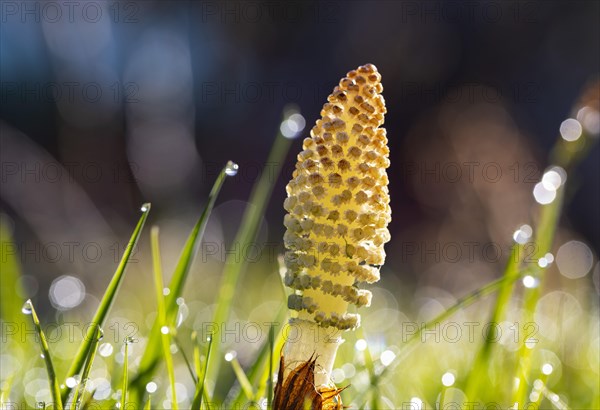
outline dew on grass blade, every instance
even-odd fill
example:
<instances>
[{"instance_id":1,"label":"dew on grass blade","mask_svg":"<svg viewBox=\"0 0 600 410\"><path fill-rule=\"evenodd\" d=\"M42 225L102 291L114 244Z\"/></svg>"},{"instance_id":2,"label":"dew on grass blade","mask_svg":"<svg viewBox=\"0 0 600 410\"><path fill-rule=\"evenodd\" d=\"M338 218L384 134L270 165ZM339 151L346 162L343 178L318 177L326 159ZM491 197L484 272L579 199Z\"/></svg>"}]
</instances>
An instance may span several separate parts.
<instances>
[{"instance_id":1,"label":"dew on grass blade","mask_svg":"<svg viewBox=\"0 0 600 410\"><path fill-rule=\"evenodd\" d=\"M150 210L151 206L151 204L149 203L145 203L141 206L140 210L143 212L148 212Z\"/></svg>"},{"instance_id":2,"label":"dew on grass blade","mask_svg":"<svg viewBox=\"0 0 600 410\"><path fill-rule=\"evenodd\" d=\"M528 242L531 237L533 232L531 226L524 224L516 230L513 234L513 240L516 242L520 244L524 244Z\"/></svg>"},{"instance_id":3,"label":"dew on grass blade","mask_svg":"<svg viewBox=\"0 0 600 410\"><path fill-rule=\"evenodd\" d=\"M549 189L541 182L535 185L533 190L533 194L536 201L537 202L542 205L546 205L552 203L556 197L556 189Z\"/></svg>"},{"instance_id":4,"label":"dew on grass blade","mask_svg":"<svg viewBox=\"0 0 600 410\"><path fill-rule=\"evenodd\" d=\"M578 111L577 115L577 119L582 125L585 130L592 136L596 137L600 132L600 112L597 110L589 106L585 106Z\"/></svg>"},{"instance_id":5,"label":"dew on grass blade","mask_svg":"<svg viewBox=\"0 0 600 410\"><path fill-rule=\"evenodd\" d=\"M545 375L549 375L553 372L554 368L553 368L552 364L548 363L545 363L542 367L542 373Z\"/></svg>"},{"instance_id":6,"label":"dew on grass blade","mask_svg":"<svg viewBox=\"0 0 600 410\"><path fill-rule=\"evenodd\" d=\"M390 365L393 361L395 359L396 355L393 351L389 350L385 350L385 351L381 353L380 360L382 364L386 367Z\"/></svg>"},{"instance_id":7,"label":"dew on grass blade","mask_svg":"<svg viewBox=\"0 0 600 410\"><path fill-rule=\"evenodd\" d=\"M167 326L162 326L161 329L161 333L165 335L169 334L169 327Z\"/></svg>"},{"instance_id":8,"label":"dew on grass blade","mask_svg":"<svg viewBox=\"0 0 600 410\"><path fill-rule=\"evenodd\" d=\"M442 384L447 387L454 385L455 381L455 376L454 374L450 372L446 372L442 377Z\"/></svg>"},{"instance_id":9,"label":"dew on grass blade","mask_svg":"<svg viewBox=\"0 0 600 410\"><path fill-rule=\"evenodd\" d=\"M579 121L573 118L569 118L561 123L559 131L561 135L564 140L570 142L575 141L581 137L582 133L582 127Z\"/></svg>"},{"instance_id":10,"label":"dew on grass blade","mask_svg":"<svg viewBox=\"0 0 600 410\"><path fill-rule=\"evenodd\" d=\"M150 382L146 384L146 391L149 393L153 393L157 391L158 387L156 383L154 382Z\"/></svg>"},{"instance_id":11,"label":"dew on grass blade","mask_svg":"<svg viewBox=\"0 0 600 410\"><path fill-rule=\"evenodd\" d=\"M103 343L99 348L98 350L99 354L103 357L109 357L113 352L113 346L109 343Z\"/></svg>"},{"instance_id":12,"label":"dew on grass blade","mask_svg":"<svg viewBox=\"0 0 600 410\"><path fill-rule=\"evenodd\" d=\"M32 314L32 303L30 299L29 298L24 304L21 310L24 314L28 315Z\"/></svg>"},{"instance_id":13,"label":"dew on grass blade","mask_svg":"<svg viewBox=\"0 0 600 410\"><path fill-rule=\"evenodd\" d=\"M355 345L355 349L359 351L363 351L366 350L367 346L367 343L365 339L360 339L356 341Z\"/></svg>"},{"instance_id":14,"label":"dew on grass blade","mask_svg":"<svg viewBox=\"0 0 600 410\"><path fill-rule=\"evenodd\" d=\"M232 350L228 352L227 352L224 357L226 361L230 362L236 358L237 356L237 352L233 350Z\"/></svg>"},{"instance_id":15,"label":"dew on grass blade","mask_svg":"<svg viewBox=\"0 0 600 410\"><path fill-rule=\"evenodd\" d=\"M544 187L549 190L557 190L563 183L563 179L560 173L555 169L551 169L544 173L541 182Z\"/></svg>"},{"instance_id":16,"label":"dew on grass blade","mask_svg":"<svg viewBox=\"0 0 600 410\"><path fill-rule=\"evenodd\" d=\"M179 306L178 311L176 319L176 328L180 327L183 322L189 315L189 309L187 305L186 304L182 304L180 305Z\"/></svg>"},{"instance_id":17,"label":"dew on grass blade","mask_svg":"<svg viewBox=\"0 0 600 410\"><path fill-rule=\"evenodd\" d=\"M527 288L534 288L538 286L539 282L540 281L536 278L530 275L526 275L522 280L523 286L525 286Z\"/></svg>"},{"instance_id":18,"label":"dew on grass blade","mask_svg":"<svg viewBox=\"0 0 600 410\"><path fill-rule=\"evenodd\" d=\"M71 388L75 387L78 383L78 382L74 377L70 377L66 379L65 383L67 387Z\"/></svg>"},{"instance_id":19,"label":"dew on grass blade","mask_svg":"<svg viewBox=\"0 0 600 410\"><path fill-rule=\"evenodd\" d=\"M286 138L291 139L295 138L300 135L306 125L306 121L302 115L298 113L294 113L281 122L280 129L282 135Z\"/></svg>"},{"instance_id":20,"label":"dew on grass blade","mask_svg":"<svg viewBox=\"0 0 600 410\"><path fill-rule=\"evenodd\" d=\"M233 162L234 161L228 161L225 168L225 174L228 176L234 176L238 173L239 167L239 165L238 164Z\"/></svg>"}]
</instances>

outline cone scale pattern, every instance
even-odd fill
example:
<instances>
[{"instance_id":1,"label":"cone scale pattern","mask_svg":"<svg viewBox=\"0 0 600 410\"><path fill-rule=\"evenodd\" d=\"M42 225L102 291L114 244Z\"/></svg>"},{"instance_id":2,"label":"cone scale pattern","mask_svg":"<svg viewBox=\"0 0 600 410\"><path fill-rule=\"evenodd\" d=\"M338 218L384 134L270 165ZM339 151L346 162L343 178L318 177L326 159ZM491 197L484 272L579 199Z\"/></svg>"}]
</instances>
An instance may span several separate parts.
<instances>
[{"instance_id":1,"label":"cone scale pattern","mask_svg":"<svg viewBox=\"0 0 600 410\"><path fill-rule=\"evenodd\" d=\"M386 110L382 92L381 77L374 65L368 64L348 73L330 95L321 112L321 117L311 131L311 137L304 140L303 150L298 156L293 178L286 187L288 196L284 204L287 214L284 221L287 230L284 236L286 271L285 284L296 290L288 299L289 308L298 311L298 320L312 321L322 327L332 327L342 330L353 329L359 325L359 314L348 313L348 305L369 306L372 293L357 287L361 283L372 283L379 280L379 267L384 263L385 255L383 246L390 238L387 226L391 218L386 168L389 164L386 130L381 128Z\"/></svg>"}]
</instances>

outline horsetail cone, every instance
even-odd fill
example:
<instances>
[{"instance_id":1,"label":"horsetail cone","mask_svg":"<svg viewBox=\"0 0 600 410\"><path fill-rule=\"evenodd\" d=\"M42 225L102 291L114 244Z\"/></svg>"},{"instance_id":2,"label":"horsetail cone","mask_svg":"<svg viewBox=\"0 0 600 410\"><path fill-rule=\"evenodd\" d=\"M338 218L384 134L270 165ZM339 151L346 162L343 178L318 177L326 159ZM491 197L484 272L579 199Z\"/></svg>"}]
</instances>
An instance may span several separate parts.
<instances>
[{"instance_id":1,"label":"horsetail cone","mask_svg":"<svg viewBox=\"0 0 600 410\"><path fill-rule=\"evenodd\" d=\"M287 341L283 357L285 364L284 377L313 356L316 360L314 386L331 386L331 372L342 331L357 328L360 324L360 315L348 312L350 305L361 307L370 305L371 292L358 288L360 284L379 281L379 268L385 260L384 244L391 239L387 226L391 219L391 212L386 169L389 165L386 131L382 126L386 109L382 91L381 77L374 65L368 64L347 73L329 97L321 112L321 117L303 143L303 150L298 156L292 179L286 187L288 196L284 203L287 213L283 221L287 229L284 236L286 273L284 283L295 291L288 298L288 307L298 313L289 322L294 330Z\"/></svg>"}]
</instances>

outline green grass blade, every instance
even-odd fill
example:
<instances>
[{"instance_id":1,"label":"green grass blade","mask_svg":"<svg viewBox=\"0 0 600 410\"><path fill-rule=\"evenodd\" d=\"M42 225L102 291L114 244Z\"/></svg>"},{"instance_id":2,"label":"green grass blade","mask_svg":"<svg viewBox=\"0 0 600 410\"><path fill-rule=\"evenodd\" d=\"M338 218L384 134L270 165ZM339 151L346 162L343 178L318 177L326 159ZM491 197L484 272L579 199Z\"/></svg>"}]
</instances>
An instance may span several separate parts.
<instances>
[{"instance_id":1,"label":"green grass blade","mask_svg":"<svg viewBox=\"0 0 600 410\"><path fill-rule=\"evenodd\" d=\"M471 305L483 297L489 295L498 290L508 282L513 282L530 273L531 269L526 269L522 271L518 271L512 276L504 276L489 283L461 298L456 303L434 318L427 322L416 331L406 342L402 347L401 353L395 357L391 364L381 370L382 371L372 379L371 383L377 385L385 378L392 374L392 370L410 353L412 345L421 338L423 332L432 328L437 324L445 321L457 312ZM362 396L367 397L367 391ZM363 400L363 406L367 402Z\"/></svg>"},{"instance_id":2,"label":"green grass blade","mask_svg":"<svg viewBox=\"0 0 600 410\"><path fill-rule=\"evenodd\" d=\"M182 346L179 342L177 338L178 337L173 336L173 340L178 350L182 357L190 375L196 385L198 381L198 377L194 374L194 367L192 363L189 359Z\"/></svg>"},{"instance_id":3,"label":"green grass blade","mask_svg":"<svg viewBox=\"0 0 600 410\"><path fill-rule=\"evenodd\" d=\"M196 380L199 380L202 372L202 360L200 350L200 346L199 344L197 331L193 331L191 335L192 342L193 346L193 357L194 367L196 378Z\"/></svg>"},{"instance_id":4,"label":"green grass blade","mask_svg":"<svg viewBox=\"0 0 600 410\"><path fill-rule=\"evenodd\" d=\"M22 320L20 309L24 302L18 295L24 294L20 280L21 270L16 256L18 255L17 246L12 239L12 235L7 226L4 219L5 217L0 215L0 270L2 273L2 285L0 288L0 316L4 321L17 323Z\"/></svg>"},{"instance_id":5,"label":"green grass blade","mask_svg":"<svg viewBox=\"0 0 600 410\"><path fill-rule=\"evenodd\" d=\"M120 409L124 409L127 402L128 390L128 366L129 346L131 342L128 338L125 342L124 358L123 365L122 388L122 392L120 402Z\"/></svg>"},{"instance_id":6,"label":"green grass blade","mask_svg":"<svg viewBox=\"0 0 600 410\"><path fill-rule=\"evenodd\" d=\"M537 302L539 299L542 282L545 276L542 268L537 265L537 261L547 253L551 251L554 236L558 223L564 196L564 186L561 186L556 192L556 198L549 204L541 207L540 219L537 228L534 243L536 247L533 255L532 255L534 263L532 276L538 280L538 286L524 289L524 306L523 323L530 323L534 321L534 313ZM526 346L526 340L522 340L518 355L518 367L516 376L519 380L518 384L514 392L512 403L519 403L519 409L527 401L528 381L528 377L531 370L531 357L532 349Z\"/></svg>"},{"instance_id":7,"label":"green grass blade","mask_svg":"<svg viewBox=\"0 0 600 410\"><path fill-rule=\"evenodd\" d=\"M273 172L263 172L253 188L249 201L251 205L246 208L240 227L233 242L243 247L254 240L261 220L272 192L275 180L279 175L291 144L291 139L287 138L279 131L267 159L267 164L273 164ZM216 299L217 304L212 322L217 324L214 338L218 340L220 336L219 332L223 324L227 322L238 282L241 274L247 264L246 258L238 258L231 254L227 257L218 295ZM220 353L220 346L217 342L214 347L214 353L211 357L208 369L209 373L208 379L216 382L219 366L219 362L223 359ZM283 114L285 118L294 113L290 111Z\"/></svg>"},{"instance_id":8,"label":"green grass blade","mask_svg":"<svg viewBox=\"0 0 600 410\"><path fill-rule=\"evenodd\" d=\"M55 409L62 410L63 406L58 382L51 357L47 340L40 324L39 319L31 301L32 300L27 300L23 306L22 311L26 314L31 315L37 334L40 340L41 355L44 360L46 367L50 389Z\"/></svg>"},{"instance_id":9,"label":"green grass blade","mask_svg":"<svg viewBox=\"0 0 600 410\"><path fill-rule=\"evenodd\" d=\"M465 393L468 398L473 399L477 399L476 395L482 383L486 381L487 374L484 370L487 365L497 338L496 330L496 326L490 326L490 329L486 335L482 346L477 353L472 371L470 372L466 382ZM515 281L504 281L500 288L489 323L499 323L504 317L510 301L514 288ZM515 243L512 248L502 277L515 277L522 263L521 256L525 247L521 244Z\"/></svg>"},{"instance_id":10,"label":"green grass blade","mask_svg":"<svg viewBox=\"0 0 600 410\"><path fill-rule=\"evenodd\" d=\"M70 408L71 410L75 410L80 407L83 396L88 379L91 368L94 361L97 350L98 344L102 337L102 333L98 327L97 328L96 335L90 347L82 373L81 380L78 384L73 397Z\"/></svg>"},{"instance_id":11,"label":"green grass blade","mask_svg":"<svg viewBox=\"0 0 600 410\"><path fill-rule=\"evenodd\" d=\"M147 203L141 206L142 214L126 248L117 269L110 282L101 300L98 308L93 318L92 323L102 328L103 325L114 301L123 279L128 261L139 239L143 227L150 211L150 204ZM67 374L67 378L74 377L79 374L83 366L88 352L92 343L95 338L96 326L90 326L82 342L71 366ZM71 390L71 389L66 386L62 396L64 402Z\"/></svg>"},{"instance_id":12,"label":"green grass blade","mask_svg":"<svg viewBox=\"0 0 600 410\"><path fill-rule=\"evenodd\" d=\"M268 343L263 344L253 364L247 371L248 377L252 384L256 389L256 396L261 398L264 393L270 402L273 397L273 374L275 367L279 365L280 354L283 348L285 342L282 330L285 323L287 322L289 311L287 307L287 303L283 303L280 308L274 322L272 322L270 327L273 333L270 331ZM282 255L278 256L278 275L281 286L282 295L282 299L286 301L288 297L292 290L284 285L283 278L286 269ZM232 407L244 407L244 394L241 390L235 399L232 403Z\"/></svg>"},{"instance_id":13,"label":"green grass blade","mask_svg":"<svg viewBox=\"0 0 600 410\"><path fill-rule=\"evenodd\" d=\"M205 383L206 381L207 369L210 357L213 344L214 337L210 336L208 339L208 343L206 357L205 366L201 376L199 374L199 379L198 383L196 387L195 393L191 409L195 410L196 409L200 410L204 396L206 395Z\"/></svg>"},{"instance_id":14,"label":"green grass blade","mask_svg":"<svg viewBox=\"0 0 600 410\"><path fill-rule=\"evenodd\" d=\"M170 292L165 302L166 320L168 324L172 324L177 313L178 306L176 300L181 294L192 263L198 249L208 220L222 186L227 176L228 170L237 166L230 161L222 170L216 180L209 195L207 204L205 206L200 217L191 232L187 240L180 257L169 286ZM157 321L155 321L150 333L149 339L141 360L138 375L131 381L132 387L131 392L135 397L136 401L140 401L144 391L145 386L152 376L160 360L161 349L160 345L161 331Z\"/></svg>"},{"instance_id":15,"label":"green grass blade","mask_svg":"<svg viewBox=\"0 0 600 410\"><path fill-rule=\"evenodd\" d=\"M11 374L11 375L6 378L2 383L0 393L0 408L4 408L6 402L6 404L8 404L13 381L15 376Z\"/></svg>"},{"instance_id":16,"label":"green grass blade","mask_svg":"<svg viewBox=\"0 0 600 410\"><path fill-rule=\"evenodd\" d=\"M384 368L379 375L375 376L380 380L390 374L392 369L408 354L410 346L421 338L421 334L426 330L433 328L436 324L444 322L457 312L473 304L483 297L491 294L501 288L507 282L514 282L530 272L530 269L516 272L513 276L504 276L489 283L461 298L454 304L436 317L427 322L416 331L406 342L403 346L403 350L399 355L395 357L391 364Z\"/></svg>"},{"instance_id":17,"label":"green grass blade","mask_svg":"<svg viewBox=\"0 0 600 410\"><path fill-rule=\"evenodd\" d=\"M364 353L365 366L369 374L371 389L371 408L375 409L382 408L379 400L378 383L378 379L375 370L374 361L368 345L367 346L363 353ZM359 339L365 339L364 333L364 329L360 327L356 330L356 334Z\"/></svg>"},{"instance_id":18,"label":"green grass blade","mask_svg":"<svg viewBox=\"0 0 600 410\"><path fill-rule=\"evenodd\" d=\"M289 310L286 304L282 304L274 324L276 328L273 326L274 334L273 346L268 342L263 345L256 358L253 365L248 369L247 375L252 384L256 389L256 396L260 398L263 394L267 394L267 399L272 398L272 389L269 395L268 388L269 379L271 382L271 389L273 388L272 383L274 366L279 364L279 358L285 342L282 330L283 326L286 321ZM231 407L235 408L244 406L244 392L240 391L233 402Z\"/></svg>"},{"instance_id":19,"label":"green grass blade","mask_svg":"<svg viewBox=\"0 0 600 410\"><path fill-rule=\"evenodd\" d=\"M157 319L158 325L161 330L161 339L166 367L173 398L172 403L175 410L178 408L177 404L173 360L170 349L170 327L167 321L166 315L165 300L163 293L164 286L163 283L163 275L161 263L159 239L159 227L153 227L151 231L151 249L153 263L154 279L157 301L158 311L158 315Z\"/></svg>"},{"instance_id":20,"label":"green grass blade","mask_svg":"<svg viewBox=\"0 0 600 410\"><path fill-rule=\"evenodd\" d=\"M535 308L540 297L542 285L546 276L544 270L537 265L538 260L551 251L559 221L563 205L565 193L565 182L556 190L556 197L551 203L540 206L540 214L537 226L534 244L536 248L533 257L535 271L533 275L538 281L538 286L524 289L524 310L523 319L524 323L533 322ZM551 160L564 168L569 173L583 158L597 141L597 136L590 135L583 129L580 137L574 141L568 141L559 137L551 152ZM516 377L519 381L514 390L512 403L518 403L520 409L527 403L527 394L529 386L528 381L531 371L531 359L532 349L528 348L524 339L521 344L518 354L518 362ZM574 112L582 108L575 105ZM587 94L590 90L585 90L583 94ZM593 93L597 96L597 88ZM596 83L592 87L597 87Z\"/></svg>"},{"instance_id":21,"label":"green grass blade","mask_svg":"<svg viewBox=\"0 0 600 410\"><path fill-rule=\"evenodd\" d=\"M79 409L84 410L85 410L89 409L92 402L93 397L97 390L95 388L87 397L85 401L83 401L83 402L79 408Z\"/></svg>"},{"instance_id":22,"label":"green grass blade","mask_svg":"<svg viewBox=\"0 0 600 410\"><path fill-rule=\"evenodd\" d=\"M237 379L240 384L241 389L248 400L254 400L254 390L248 378L236 357L232 357L230 361L231 365L233 369Z\"/></svg>"}]
</instances>

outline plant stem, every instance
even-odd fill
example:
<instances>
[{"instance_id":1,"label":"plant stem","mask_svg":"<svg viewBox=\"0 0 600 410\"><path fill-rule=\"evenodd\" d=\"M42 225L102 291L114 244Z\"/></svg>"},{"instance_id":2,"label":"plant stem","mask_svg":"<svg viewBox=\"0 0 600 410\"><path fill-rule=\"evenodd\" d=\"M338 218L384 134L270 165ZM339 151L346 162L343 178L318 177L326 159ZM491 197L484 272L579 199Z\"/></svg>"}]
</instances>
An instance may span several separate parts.
<instances>
[{"instance_id":1,"label":"plant stem","mask_svg":"<svg viewBox=\"0 0 600 410\"><path fill-rule=\"evenodd\" d=\"M306 360L316 354L315 379L315 386L326 386L331 384L331 375L337 351L339 346L343 341L341 337L341 331L332 327L324 328L312 321L299 319L290 319L290 330L284 352L285 362L284 379L294 369L300 364L306 362Z\"/></svg>"},{"instance_id":2,"label":"plant stem","mask_svg":"<svg viewBox=\"0 0 600 410\"><path fill-rule=\"evenodd\" d=\"M51 392L55 408L58 410L62 410L63 406L58 382L52 360L50 355L48 343L45 335L41 327L39 319L31 301L32 300L28 300L24 309L25 312L31 315L37 334L40 339L41 355L45 362Z\"/></svg>"},{"instance_id":3,"label":"plant stem","mask_svg":"<svg viewBox=\"0 0 600 410\"><path fill-rule=\"evenodd\" d=\"M173 409L177 410L177 404L173 360L170 350L170 327L167 321L165 303L163 292L164 287L162 278L163 276L161 264L159 238L159 227L153 227L151 231L151 243L154 275L154 279L158 308L158 320L161 331L161 339L165 361L173 399Z\"/></svg>"},{"instance_id":4,"label":"plant stem","mask_svg":"<svg viewBox=\"0 0 600 410\"><path fill-rule=\"evenodd\" d=\"M485 336L485 340L475 359L472 371L469 374L466 384L465 393L468 398L472 399L476 399L476 395L483 380L481 375L486 373L483 370L487 364L493 348L493 344L497 339L496 326L488 326L489 329ZM492 315L489 322L491 324L499 323L505 315L514 287L515 281L508 280L503 282L499 290ZM518 271L521 265L521 257L524 247L522 244L513 244L502 278L508 278L518 276Z\"/></svg>"}]
</instances>

